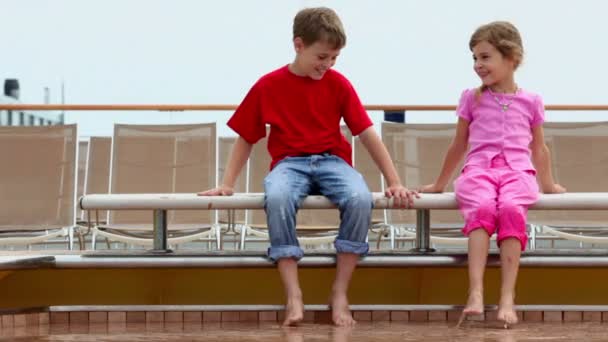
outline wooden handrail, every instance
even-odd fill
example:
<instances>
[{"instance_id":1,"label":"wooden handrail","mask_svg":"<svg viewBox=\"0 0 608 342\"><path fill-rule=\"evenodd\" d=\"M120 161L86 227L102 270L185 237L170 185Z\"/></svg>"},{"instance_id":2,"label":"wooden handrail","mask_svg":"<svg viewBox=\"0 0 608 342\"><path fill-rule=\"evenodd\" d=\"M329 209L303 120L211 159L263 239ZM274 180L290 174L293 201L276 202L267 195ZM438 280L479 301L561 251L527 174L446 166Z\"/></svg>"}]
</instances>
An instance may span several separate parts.
<instances>
[{"instance_id":1,"label":"wooden handrail","mask_svg":"<svg viewBox=\"0 0 608 342\"><path fill-rule=\"evenodd\" d=\"M176 104L69 104L65 105L55 104L50 105L40 104L0 104L0 110L10 110L19 111L23 110L50 111L119 111L232 111L236 109L238 105L222 104L198 105L186 104L182 105ZM457 107L453 105L365 105L366 110L375 111L454 111ZM544 109L555 111L608 111L608 105L546 105Z\"/></svg>"}]
</instances>

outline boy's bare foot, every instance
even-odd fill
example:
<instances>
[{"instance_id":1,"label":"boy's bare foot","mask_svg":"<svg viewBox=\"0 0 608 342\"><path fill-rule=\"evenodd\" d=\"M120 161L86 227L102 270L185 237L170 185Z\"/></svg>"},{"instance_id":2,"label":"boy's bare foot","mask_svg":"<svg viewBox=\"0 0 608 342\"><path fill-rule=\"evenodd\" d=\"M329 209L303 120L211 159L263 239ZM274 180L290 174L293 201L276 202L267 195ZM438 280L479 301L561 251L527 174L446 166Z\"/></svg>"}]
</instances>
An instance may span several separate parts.
<instances>
[{"instance_id":1,"label":"boy's bare foot","mask_svg":"<svg viewBox=\"0 0 608 342\"><path fill-rule=\"evenodd\" d=\"M465 306L457 324L456 327L459 327L466 318L468 316L472 316L479 315L483 314L484 310L483 297L483 292L478 290L474 290L469 293L469 295L466 306Z\"/></svg>"},{"instance_id":2,"label":"boy's bare foot","mask_svg":"<svg viewBox=\"0 0 608 342\"><path fill-rule=\"evenodd\" d=\"M285 319L282 326L295 326L299 324L303 320L304 308L303 302L301 296L292 297L288 298L287 303L285 310Z\"/></svg>"},{"instance_id":3,"label":"boy's bare foot","mask_svg":"<svg viewBox=\"0 0 608 342\"><path fill-rule=\"evenodd\" d=\"M348 300L345 294L338 294L334 293L330 300L330 307L332 310L332 317L333 323L337 326L345 327L349 327L353 326L357 323L353 318L349 308Z\"/></svg>"},{"instance_id":4,"label":"boy's bare foot","mask_svg":"<svg viewBox=\"0 0 608 342\"><path fill-rule=\"evenodd\" d=\"M507 296L503 296L500 301L498 309L497 318L500 321L504 323L504 327L505 329L514 324L518 323L518 318L514 307L514 303L513 296L509 295Z\"/></svg>"}]
</instances>

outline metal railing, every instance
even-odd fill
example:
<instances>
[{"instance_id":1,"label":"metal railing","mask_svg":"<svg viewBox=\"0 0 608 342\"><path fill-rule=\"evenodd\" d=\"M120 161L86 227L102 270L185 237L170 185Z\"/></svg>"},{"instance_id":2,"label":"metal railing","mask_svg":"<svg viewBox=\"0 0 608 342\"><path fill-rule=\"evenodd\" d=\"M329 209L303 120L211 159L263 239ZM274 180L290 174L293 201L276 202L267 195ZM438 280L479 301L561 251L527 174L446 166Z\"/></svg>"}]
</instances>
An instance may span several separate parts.
<instances>
[{"instance_id":1,"label":"metal railing","mask_svg":"<svg viewBox=\"0 0 608 342\"><path fill-rule=\"evenodd\" d=\"M167 235L167 223L166 219L168 210L205 210L228 209L256 209L260 210L264 208L264 195L260 193L242 193L231 196L199 196L192 194L95 194L83 196L79 201L80 208L84 210L153 210L154 224L153 252L168 252ZM415 199L412 209L417 210L417 220L415 250L421 253L430 252L430 210L446 209L457 210L458 206L453 192L441 194L421 194L419 198ZM563 194L541 194L539 200L529 208L532 210L608 210L608 193L565 193ZM329 209L337 207L323 196L309 196L302 202L301 209ZM392 199L387 198L383 193L373 193L374 209L400 209L393 207Z\"/></svg>"}]
</instances>

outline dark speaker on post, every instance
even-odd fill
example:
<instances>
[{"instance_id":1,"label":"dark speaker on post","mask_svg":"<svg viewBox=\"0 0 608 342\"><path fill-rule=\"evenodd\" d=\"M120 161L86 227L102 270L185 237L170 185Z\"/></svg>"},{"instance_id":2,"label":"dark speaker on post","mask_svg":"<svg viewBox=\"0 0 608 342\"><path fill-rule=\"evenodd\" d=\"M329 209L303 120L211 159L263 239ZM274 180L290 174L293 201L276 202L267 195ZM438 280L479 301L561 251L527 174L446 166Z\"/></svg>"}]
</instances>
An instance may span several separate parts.
<instances>
[{"instance_id":1,"label":"dark speaker on post","mask_svg":"<svg viewBox=\"0 0 608 342\"><path fill-rule=\"evenodd\" d=\"M17 79L6 79L4 83L4 95L15 99L19 99L19 83Z\"/></svg>"}]
</instances>

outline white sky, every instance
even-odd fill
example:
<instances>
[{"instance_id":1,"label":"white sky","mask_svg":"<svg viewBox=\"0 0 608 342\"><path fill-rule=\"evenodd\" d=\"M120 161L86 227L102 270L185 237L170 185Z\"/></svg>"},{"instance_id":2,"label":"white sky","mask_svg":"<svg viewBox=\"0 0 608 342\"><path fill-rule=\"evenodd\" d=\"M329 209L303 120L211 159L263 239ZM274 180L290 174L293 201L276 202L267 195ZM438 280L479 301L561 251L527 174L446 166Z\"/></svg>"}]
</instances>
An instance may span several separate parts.
<instances>
[{"instance_id":1,"label":"white sky","mask_svg":"<svg viewBox=\"0 0 608 342\"><path fill-rule=\"evenodd\" d=\"M350 79L365 104L455 104L462 89L477 86L479 81L473 72L468 40L475 27L494 20L509 20L519 28L523 36L526 53L524 64L515 77L519 85L541 94L547 104L607 104L608 98L605 80L608 75L608 25L606 21L608 2L601 0L457 0L336 0L330 1L272 0L0 0L0 31L3 49L0 55L0 78L19 78L23 103L42 103L44 86L51 87L51 101L59 104L61 80L66 82L66 103L81 104L141 103L190 104L238 104L251 86L260 76L290 62L293 58L291 31L293 17L300 8L322 5L334 8L341 17L348 35L348 42L335 67ZM233 134L224 125L230 113L138 113L72 112L67 115L68 122L79 122L80 135L111 135L113 123L164 123L217 121L220 135ZM548 113L548 119L573 121L608 120L607 113ZM427 113L408 113L409 122L443 122L455 120L453 113ZM370 113L377 124L382 119L381 113Z\"/></svg>"}]
</instances>

